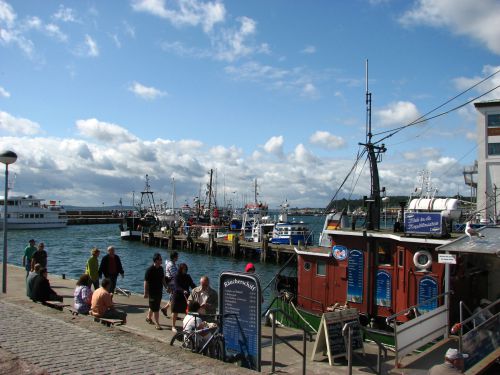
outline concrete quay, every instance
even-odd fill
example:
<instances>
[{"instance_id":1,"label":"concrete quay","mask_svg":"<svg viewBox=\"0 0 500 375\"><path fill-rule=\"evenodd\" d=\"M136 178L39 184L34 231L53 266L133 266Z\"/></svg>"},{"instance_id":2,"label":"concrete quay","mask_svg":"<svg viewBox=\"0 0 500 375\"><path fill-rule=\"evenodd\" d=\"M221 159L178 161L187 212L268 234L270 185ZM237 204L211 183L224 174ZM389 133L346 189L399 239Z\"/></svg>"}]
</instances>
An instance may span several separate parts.
<instances>
[{"instance_id":1,"label":"concrete quay","mask_svg":"<svg viewBox=\"0 0 500 375\"><path fill-rule=\"evenodd\" d=\"M9 264L7 294L0 295L0 374L170 374L250 374L255 372L190 352L169 344L171 337L171 320L161 316L159 321L164 329L160 331L145 322L147 302L141 295L133 294L129 297L118 295L114 297L116 306L128 312L127 325L110 327L94 322L90 316L74 316L67 311L61 311L29 301L25 292L25 270ZM302 374L302 357L279 340L276 349L276 373L289 374ZM307 374L347 374L345 362L329 367L326 357L313 362L309 359L315 342L307 342ZM51 285L64 299L64 303L72 305L75 280L63 279L55 275L49 275ZM263 326L262 341L262 373L271 373L271 329ZM298 349L302 348L301 331L285 328L278 328L277 333ZM354 374L371 373L364 364L355 361ZM367 344L365 348L367 358L373 363L375 350ZM389 356L383 366L385 373L392 369L393 357Z\"/></svg>"}]
</instances>

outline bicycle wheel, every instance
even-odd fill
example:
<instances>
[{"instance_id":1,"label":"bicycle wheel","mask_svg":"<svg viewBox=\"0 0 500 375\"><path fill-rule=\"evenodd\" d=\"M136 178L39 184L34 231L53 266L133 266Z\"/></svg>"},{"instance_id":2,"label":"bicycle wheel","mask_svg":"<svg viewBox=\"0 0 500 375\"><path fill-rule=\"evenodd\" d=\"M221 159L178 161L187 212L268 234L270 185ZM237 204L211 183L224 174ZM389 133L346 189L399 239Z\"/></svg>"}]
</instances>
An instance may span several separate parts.
<instances>
[{"instance_id":1,"label":"bicycle wheel","mask_svg":"<svg viewBox=\"0 0 500 375\"><path fill-rule=\"evenodd\" d=\"M214 358L223 361L225 360L225 356L224 339L222 336L217 336L214 341L213 344Z\"/></svg>"},{"instance_id":2,"label":"bicycle wheel","mask_svg":"<svg viewBox=\"0 0 500 375\"><path fill-rule=\"evenodd\" d=\"M188 335L187 338L183 332L177 332L172 338L170 342L171 347L172 346L177 342L179 342L181 348L189 350L193 352L195 351L194 335Z\"/></svg>"}]
</instances>

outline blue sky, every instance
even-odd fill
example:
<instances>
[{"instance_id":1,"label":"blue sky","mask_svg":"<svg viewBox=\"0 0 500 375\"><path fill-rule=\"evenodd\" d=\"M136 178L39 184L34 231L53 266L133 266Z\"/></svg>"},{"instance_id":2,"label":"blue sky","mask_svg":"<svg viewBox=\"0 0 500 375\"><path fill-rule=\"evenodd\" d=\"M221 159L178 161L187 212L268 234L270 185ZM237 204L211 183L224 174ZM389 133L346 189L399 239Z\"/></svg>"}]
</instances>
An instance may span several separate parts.
<instances>
[{"instance_id":1,"label":"blue sky","mask_svg":"<svg viewBox=\"0 0 500 375\"><path fill-rule=\"evenodd\" d=\"M500 68L500 4L496 1L438 0L270 1L133 0L129 1L0 1L0 148L14 150L20 158L11 168L16 175L14 193L29 193L71 204L115 204L119 199L130 200L132 190L141 191L145 173L150 175L152 187L162 199L170 199L172 176L176 181L177 203L191 200L208 180L207 171L217 169L218 200L222 202L225 185L226 200L251 197L252 180L258 177L261 199L276 207L285 198L294 206L325 207L354 161L365 132L365 59L369 59L369 88L373 95L373 132L384 131L406 124ZM401 132L386 141L388 149L380 168L382 186L386 186L389 195L411 193L419 170L431 170L434 183L442 194L468 193L461 170L476 159L476 113L472 104L450 114ZM347 183L342 196L369 194L369 172L366 165ZM500 85L499 74L443 108L451 108ZM498 89L479 100L499 99Z\"/></svg>"}]
</instances>

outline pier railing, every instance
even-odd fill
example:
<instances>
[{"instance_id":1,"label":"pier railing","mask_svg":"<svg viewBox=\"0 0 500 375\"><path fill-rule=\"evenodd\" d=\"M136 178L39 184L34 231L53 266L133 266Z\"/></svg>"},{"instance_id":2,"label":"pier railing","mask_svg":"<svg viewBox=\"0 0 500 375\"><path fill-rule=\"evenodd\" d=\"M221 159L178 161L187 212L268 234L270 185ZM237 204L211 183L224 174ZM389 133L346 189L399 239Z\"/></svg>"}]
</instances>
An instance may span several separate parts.
<instances>
[{"instance_id":1,"label":"pier railing","mask_svg":"<svg viewBox=\"0 0 500 375\"><path fill-rule=\"evenodd\" d=\"M382 374L382 352L384 359L387 359L387 348L380 342L374 337L370 335L369 331L365 327L361 326L360 327L363 333L364 337L367 337L376 344L378 348L377 359L377 363L376 368L373 368L372 365L361 356L359 356L372 371L378 375ZM359 325L359 322L355 321L345 323L342 330L342 336L346 337L347 336L346 340L347 358L348 363L347 374L352 375L352 368L353 364L352 357L354 353L352 349L352 341L353 331L354 327Z\"/></svg>"},{"instance_id":2,"label":"pier railing","mask_svg":"<svg viewBox=\"0 0 500 375\"><path fill-rule=\"evenodd\" d=\"M302 357L302 374L305 375L306 373L307 342L307 338L309 335L309 341L312 341L312 334L304 328L302 328L303 335L302 340L302 351L299 350L287 341L285 337L280 337L276 332L276 314L279 313L285 316L297 326L301 326L298 322L280 308L275 308L266 310L266 318L271 317L272 331L272 351L271 368L271 372L274 373L276 365L276 339L279 339L283 343L293 350Z\"/></svg>"},{"instance_id":3,"label":"pier railing","mask_svg":"<svg viewBox=\"0 0 500 375\"><path fill-rule=\"evenodd\" d=\"M395 362L397 368L402 358L406 355L432 341L442 336L448 337L448 329L449 325L448 314L448 298L445 298L444 304L400 325L397 324L396 318L411 311L419 314L419 307L427 306L430 302L441 299L454 292L449 291L428 299L418 304L403 310L386 318L387 325L393 323L396 349Z\"/></svg>"}]
</instances>

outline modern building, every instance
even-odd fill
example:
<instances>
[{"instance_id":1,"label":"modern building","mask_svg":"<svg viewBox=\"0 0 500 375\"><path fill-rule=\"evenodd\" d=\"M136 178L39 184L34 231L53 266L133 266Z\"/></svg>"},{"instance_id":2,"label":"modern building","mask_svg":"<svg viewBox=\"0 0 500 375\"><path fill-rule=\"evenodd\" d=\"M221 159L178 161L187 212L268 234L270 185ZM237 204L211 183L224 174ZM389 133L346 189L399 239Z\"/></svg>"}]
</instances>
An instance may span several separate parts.
<instances>
[{"instance_id":1,"label":"modern building","mask_svg":"<svg viewBox=\"0 0 500 375\"><path fill-rule=\"evenodd\" d=\"M500 99L474 103L475 107L478 112L477 124L478 146L478 158L477 163L478 167L477 192L477 209L483 222L496 222L500 211L500 201L499 197L500 193Z\"/></svg>"}]
</instances>

